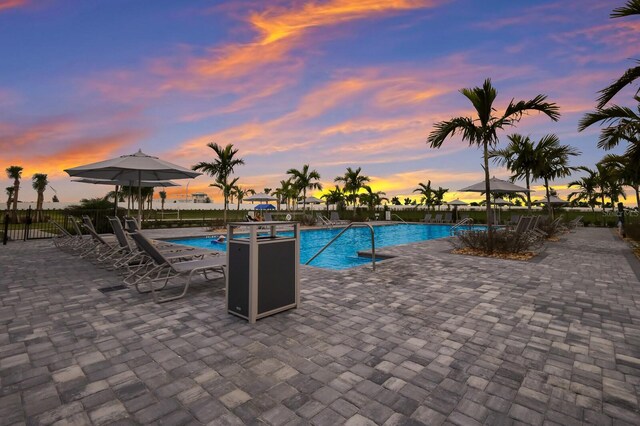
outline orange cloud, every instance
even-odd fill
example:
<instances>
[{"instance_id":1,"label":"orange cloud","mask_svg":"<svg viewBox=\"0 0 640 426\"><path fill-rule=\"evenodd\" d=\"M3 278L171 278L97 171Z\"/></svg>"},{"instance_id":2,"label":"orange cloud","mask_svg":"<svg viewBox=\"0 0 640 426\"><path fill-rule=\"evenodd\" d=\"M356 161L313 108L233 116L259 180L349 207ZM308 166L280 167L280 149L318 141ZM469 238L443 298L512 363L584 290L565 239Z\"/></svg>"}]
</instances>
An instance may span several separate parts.
<instances>
[{"instance_id":1,"label":"orange cloud","mask_svg":"<svg viewBox=\"0 0 640 426\"><path fill-rule=\"evenodd\" d=\"M11 9L26 6L28 2L28 0L0 0L0 12Z\"/></svg>"}]
</instances>

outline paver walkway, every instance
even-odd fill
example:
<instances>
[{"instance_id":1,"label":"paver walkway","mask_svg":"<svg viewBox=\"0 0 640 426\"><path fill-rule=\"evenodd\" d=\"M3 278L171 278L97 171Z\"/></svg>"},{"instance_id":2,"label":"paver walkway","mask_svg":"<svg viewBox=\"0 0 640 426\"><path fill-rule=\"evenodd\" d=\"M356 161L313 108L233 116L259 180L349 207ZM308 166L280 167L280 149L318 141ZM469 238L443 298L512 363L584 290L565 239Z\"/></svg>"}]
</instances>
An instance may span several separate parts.
<instances>
[{"instance_id":1,"label":"paver walkway","mask_svg":"<svg viewBox=\"0 0 640 426\"><path fill-rule=\"evenodd\" d=\"M223 280L195 286L184 299L159 306L130 289L103 294L97 289L120 284L118 275L59 251L48 241L16 242L0 250L0 424L65 424L311 424L320 425L481 424L640 424L640 283L631 266L628 247L605 229L581 229L548 246L537 262L520 262L452 255L447 241L434 241L385 249L399 257L381 263L375 274L368 267L339 272L303 267L302 307L249 324L224 312Z\"/></svg>"}]
</instances>

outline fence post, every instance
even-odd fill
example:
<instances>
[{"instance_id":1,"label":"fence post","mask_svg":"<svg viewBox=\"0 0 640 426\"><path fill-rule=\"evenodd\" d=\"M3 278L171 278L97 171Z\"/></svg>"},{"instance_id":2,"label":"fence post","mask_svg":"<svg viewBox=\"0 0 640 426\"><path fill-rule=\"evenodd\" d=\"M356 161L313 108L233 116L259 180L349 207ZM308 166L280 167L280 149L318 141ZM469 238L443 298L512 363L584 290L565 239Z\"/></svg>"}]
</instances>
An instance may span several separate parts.
<instances>
[{"instance_id":1,"label":"fence post","mask_svg":"<svg viewBox=\"0 0 640 426\"><path fill-rule=\"evenodd\" d=\"M4 223L3 243L3 245L7 245L8 239L8 233L9 223L10 217L8 213L5 214Z\"/></svg>"},{"instance_id":2,"label":"fence post","mask_svg":"<svg viewBox=\"0 0 640 426\"><path fill-rule=\"evenodd\" d=\"M23 237L23 241L26 241L28 238L28 236L32 219L31 215L32 211L32 208L33 207L29 206L27 211L27 215L25 219L24 233Z\"/></svg>"}]
</instances>

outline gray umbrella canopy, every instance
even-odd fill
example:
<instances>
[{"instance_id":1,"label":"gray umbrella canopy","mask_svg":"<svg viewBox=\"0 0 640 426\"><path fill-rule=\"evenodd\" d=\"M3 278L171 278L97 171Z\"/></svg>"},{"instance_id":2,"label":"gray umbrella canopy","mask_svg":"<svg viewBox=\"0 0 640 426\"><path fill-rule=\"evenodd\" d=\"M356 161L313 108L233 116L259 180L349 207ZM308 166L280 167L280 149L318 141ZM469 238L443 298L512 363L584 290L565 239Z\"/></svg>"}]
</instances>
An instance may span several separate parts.
<instances>
[{"instance_id":1,"label":"gray umbrella canopy","mask_svg":"<svg viewBox=\"0 0 640 426\"><path fill-rule=\"evenodd\" d=\"M536 204L546 204L548 203L554 205L563 205L568 204L568 202L564 200L563 200L558 197L554 195L550 195L548 202L546 197L536 201L533 202Z\"/></svg>"},{"instance_id":2,"label":"gray umbrella canopy","mask_svg":"<svg viewBox=\"0 0 640 426\"><path fill-rule=\"evenodd\" d=\"M490 192L505 193L531 192L531 190L519 186L507 181L493 177L489 180L490 186ZM465 192L485 192L486 188L485 181L481 181L473 185L461 189L458 191Z\"/></svg>"},{"instance_id":3,"label":"gray umbrella canopy","mask_svg":"<svg viewBox=\"0 0 640 426\"><path fill-rule=\"evenodd\" d=\"M493 202L493 204L500 206L507 205L511 205L513 204L509 201L502 198L496 198Z\"/></svg>"},{"instance_id":4,"label":"gray umbrella canopy","mask_svg":"<svg viewBox=\"0 0 640 426\"><path fill-rule=\"evenodd\" d=\"M324 202L324 201L318 198L311 196L309 197L307 197L304 201L307 204L323 204ZM300 202L301 204L302 202L302 201Z\"/></svg>"},{"instance_id":5,"label":"gray umbrella canopy","mask_svg":"<svg viewBox=\"0 0 640 426\"><path fill-rule=\"evenodd\" d=\"M453 206L465 206L469 204L459 199L456 199L446 203Z\"/></svg>"},{"instance_id":6,"label":"gray umbrella canopy","mask_svg":"<svg viewBox=\"0 0 640 426\"><path fill-rule=\"evenodd\" d=\"M244 201L253 201L262 202L277 201L277 198L272 196L265 193L258 193L244 198Z\"/></svg>"},{"instance_id":7,"label":"gray umbrella canopy","mask_svg":"<svg viewBox=\"0 0 640 426\"><path fill-rule=\"evenodd\" d=\"M138 188L139 205L138 208L138 218L139 226L142 226L142 211L141 188L138 183L144 181L157 181L171 179L181 179L198 177L200 173L146 154L140 150L136 153L131 155L125 155L111 159L72 168L64 170L71 176L75 177L132 181Z\"/></svg>"},{"instance_id":8,"label":"gray umbrella canopy","mask_svg":"<svg viewBox=\"0 0 640 426\"><path fill-rule=\"evenodd\" d=\"M83 178L81 179L71 180L71 182L86 183L93 184L117 186L128 186L137 187L138 185L142 187L176 187L181 185L174 182L167 180L158 181L154 181L144 180L139 183L136 181L113 180L107 179L97 179Z\"/></svg>"}]
</instances>

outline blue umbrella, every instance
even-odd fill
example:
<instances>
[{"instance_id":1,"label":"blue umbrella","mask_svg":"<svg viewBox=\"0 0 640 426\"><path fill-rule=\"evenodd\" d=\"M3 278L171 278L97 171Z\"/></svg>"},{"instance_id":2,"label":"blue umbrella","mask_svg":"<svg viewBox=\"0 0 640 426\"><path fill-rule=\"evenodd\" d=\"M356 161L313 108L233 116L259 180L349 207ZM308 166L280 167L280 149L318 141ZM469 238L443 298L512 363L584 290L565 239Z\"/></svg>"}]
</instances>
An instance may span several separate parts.
<instances>
[{"instance_id":1,"label":"blue umbrella","mask_svg":"<svg viewBox=\"0 0 640 426\"><path fill-rule=\"evenodd\" d=\"M255 206L255 210L274 210L275 208L276 207L270 204L260 204Z\"/></svg>"}]
</instances>

